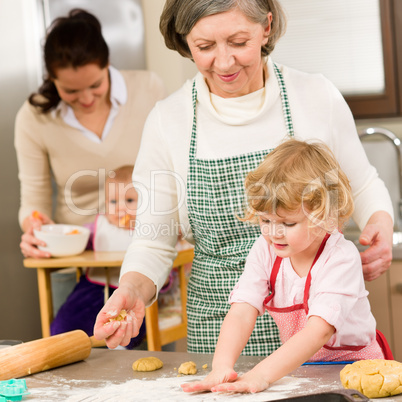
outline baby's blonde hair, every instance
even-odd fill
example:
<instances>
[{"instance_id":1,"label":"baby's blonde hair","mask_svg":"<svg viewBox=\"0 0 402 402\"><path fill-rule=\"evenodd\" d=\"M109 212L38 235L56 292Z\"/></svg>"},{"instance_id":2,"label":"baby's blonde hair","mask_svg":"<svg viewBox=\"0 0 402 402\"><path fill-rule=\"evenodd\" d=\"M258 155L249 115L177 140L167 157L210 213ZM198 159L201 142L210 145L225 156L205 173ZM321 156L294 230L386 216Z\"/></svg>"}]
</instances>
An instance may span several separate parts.
<instances>
[{"instance_id":1,"label":"baby's blonde hair","mask_svg":"<svg viewBox=\"0 0 402 402\"><path fill-rule=\"evenodd\" d=\"M320 226L330 233L336 228L341 229L353 212L353 202L349 180L341 169L332 152L325 144L317 142L307 142L294 139L289 139L282 143L271 152L259 166L246 177L245 184L248 201L244 221L255 221L257 213L276 213L279 207L293 213L302 207L308 216L313 226Z\"/></svg>"},{"instance_id":2,"label":"baby's blonde hair","mask_svg":"<svg viewBox=\"0 0 402 402\"><path fill-rule=\"evenodd\" d=\"M127 183L131 182L132 180L132 175L134 167L133 165L124 165L110 171L106 179L107 182L112 180L116 182Z\"/></svg>"}]
</instances>

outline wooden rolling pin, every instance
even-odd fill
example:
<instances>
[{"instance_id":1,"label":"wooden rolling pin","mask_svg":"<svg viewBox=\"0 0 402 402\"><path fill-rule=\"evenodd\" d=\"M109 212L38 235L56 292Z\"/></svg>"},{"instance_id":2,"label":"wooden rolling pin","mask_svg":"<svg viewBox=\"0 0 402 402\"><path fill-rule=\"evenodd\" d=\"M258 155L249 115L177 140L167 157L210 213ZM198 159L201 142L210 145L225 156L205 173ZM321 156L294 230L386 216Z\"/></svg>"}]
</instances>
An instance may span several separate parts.
<instances>
[{"instance_id":1,"label":"wooden rolling pin","mask_svg":"<svg viewBox=\"0 0 402 402\"><path fill-rule=\"evenodd\" d=\"M102 346L95 344L96 340L93 337L89 338L87 334L81 330L77 330L65 333L32 341L13 346L0 350L0 380L7 380L21 377L40 372L86 359L90 354L92 346Z\"/></svg>"}]
</instances>

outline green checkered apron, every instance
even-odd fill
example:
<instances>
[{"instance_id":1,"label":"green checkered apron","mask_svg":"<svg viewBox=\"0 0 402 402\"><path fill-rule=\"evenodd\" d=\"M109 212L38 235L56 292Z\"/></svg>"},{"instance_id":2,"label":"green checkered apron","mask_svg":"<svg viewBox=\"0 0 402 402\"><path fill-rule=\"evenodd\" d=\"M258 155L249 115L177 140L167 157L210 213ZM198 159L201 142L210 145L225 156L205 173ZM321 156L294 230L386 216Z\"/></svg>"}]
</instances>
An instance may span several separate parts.
<instances>
[{"instance_id":1,"label":"green checkered apron","mask_svg":"<svg viewBox=\"0 0 402 402\"><path fill-rule=\"evenodd\" d=\"M228 298L244 269L246 257L260 233L259 226L239 221L238 216L244 216L245 201L244 180L247 174L258 166L270 150L266 150L215 160L201 160L196 158L197 134L196 108L197 93L194 80L192 93L194 114L189 156L189 168L187 182L187 202L189 218L195 241L195 255L188 287L187 313L188 317L188 332L187 343L189 352L200 353L213 353L215 348L223 320L229 309ZM271 316L266 312L263 316L259 317L253 332L242 353L246 355L268 355L280 346L279 332ZM293 137L293 128L286 90L281 72L275 64L275 72L280 88L285 123L288 135Z\"/></svg>"}]
</instances>

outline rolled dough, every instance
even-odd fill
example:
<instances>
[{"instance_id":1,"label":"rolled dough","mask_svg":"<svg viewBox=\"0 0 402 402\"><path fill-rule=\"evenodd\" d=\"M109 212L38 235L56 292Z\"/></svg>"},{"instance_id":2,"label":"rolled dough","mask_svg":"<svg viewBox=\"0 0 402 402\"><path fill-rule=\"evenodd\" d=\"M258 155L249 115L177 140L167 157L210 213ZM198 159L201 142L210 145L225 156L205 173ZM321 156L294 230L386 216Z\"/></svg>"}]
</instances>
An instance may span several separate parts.
<instances>
[{"instance_id":1,"label":"rolled dough","mask_svg":"<svg viewBox=\"0 0 402 402\"><path fill-rule=\"evenodd\" d=\"M402 393L402 363L392 360L374 359L372 360L363 360L347 365L341 370L340 375L341 382L344 388L357 390L369 398L387 397Z\"/></svg>"},{"instance_id":2,"label":"rolled dough","mask_svg":"<svg viewBox=\"0 0 402 402\"><path fill-rule=\"evenodd\" d=\"M138 371L145 372L154 371L163 367L163 362L159 359L155 357L147 357L145 358L141 358L137 360L133 363L132 367L134 371Z\"/></svg>"}]
</instances>

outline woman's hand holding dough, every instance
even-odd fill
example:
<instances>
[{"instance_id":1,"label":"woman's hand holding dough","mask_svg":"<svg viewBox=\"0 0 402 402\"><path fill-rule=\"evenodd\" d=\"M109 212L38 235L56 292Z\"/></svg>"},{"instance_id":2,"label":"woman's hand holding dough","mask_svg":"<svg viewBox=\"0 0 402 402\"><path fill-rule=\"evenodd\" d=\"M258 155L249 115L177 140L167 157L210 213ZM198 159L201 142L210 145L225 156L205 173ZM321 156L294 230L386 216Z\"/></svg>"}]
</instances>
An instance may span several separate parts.
<instances>
[{"instance_id":1,"label":"woman's hand holding dough","mask_svg":"<svg viewBox=\"0 0 402 402\"><path fill-rule=\"evenodd\" d=\"M94 328L94 337L99 340L105 339L108 347L113 349L120 345L123 346L129 345L130 339L138 335L145 313L145 303L152 299L155 294L155 285L150 279L141 274L134 272L127 272L122 277L119 286L108 300L97 316ZM127 312L123 320L116 319L123 309Z\"/></svg>"}]
</instances>

